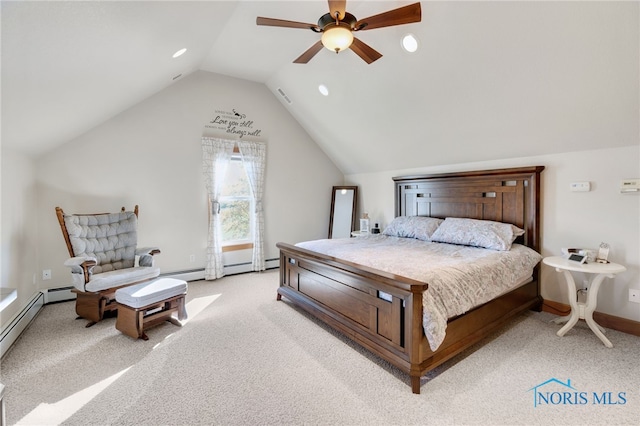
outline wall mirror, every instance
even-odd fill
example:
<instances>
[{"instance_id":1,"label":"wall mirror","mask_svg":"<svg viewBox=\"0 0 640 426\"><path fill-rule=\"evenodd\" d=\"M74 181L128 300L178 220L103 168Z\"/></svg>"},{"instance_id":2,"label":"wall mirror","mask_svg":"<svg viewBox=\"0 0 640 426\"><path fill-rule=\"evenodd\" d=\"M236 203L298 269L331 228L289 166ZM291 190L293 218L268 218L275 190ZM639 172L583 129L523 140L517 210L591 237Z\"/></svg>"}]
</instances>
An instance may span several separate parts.
<instances>
[{"instance_id":1,"label":"wall mirror","mask_svg":"<svg viewBox=\"0 0 640 426\"><path fill-rule=\"evenodd\" d=\"M330 217L328 238L349 238L351 235L351 231L355 230L356 214L357 192L357 186L334 186L332 192L332 196Z\"/></svg>"}]
</instances>

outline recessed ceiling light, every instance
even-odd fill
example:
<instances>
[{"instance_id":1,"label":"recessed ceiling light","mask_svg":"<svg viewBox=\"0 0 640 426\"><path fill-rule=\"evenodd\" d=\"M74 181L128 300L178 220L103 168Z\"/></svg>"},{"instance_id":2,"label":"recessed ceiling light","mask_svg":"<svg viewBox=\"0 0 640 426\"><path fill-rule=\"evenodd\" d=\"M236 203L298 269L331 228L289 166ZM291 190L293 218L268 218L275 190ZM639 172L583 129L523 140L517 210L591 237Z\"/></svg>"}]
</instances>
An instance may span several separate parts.
<instances>
[{"instance_id":1,"label":"recessed ceiling light","mask_svg":"<svg viewBox=\"0 0 640 426\"><path fill-rule=\"evenodd\" d=\"M410 53L417 51L418 47L418 41L416 37L412 34L406 34L402 39L401 43L404 50Z\"/></svg>"},{"instance_id":2,"label":"recessed ceiling light","mask_svg":"<svg viewBox=\"0 0 640 426\"><path fill-rule=\"evenodd\" d=\"M329 92L328 87L323 84L320 84L318 87L319 92L323 95L326 96L330 95L329 94Z\"/></svg>"},{"instance_id":3,"label":"recessed ceiling light","mask_svg":"<svg viewBox=\"0 0 640 426\"><path fill-rule=\"evenodd\" d=\"M176 58L184 54L187 50L186 48L183 48L177 51L173 54L173 58Z\"/></svg>"}]
</instances>

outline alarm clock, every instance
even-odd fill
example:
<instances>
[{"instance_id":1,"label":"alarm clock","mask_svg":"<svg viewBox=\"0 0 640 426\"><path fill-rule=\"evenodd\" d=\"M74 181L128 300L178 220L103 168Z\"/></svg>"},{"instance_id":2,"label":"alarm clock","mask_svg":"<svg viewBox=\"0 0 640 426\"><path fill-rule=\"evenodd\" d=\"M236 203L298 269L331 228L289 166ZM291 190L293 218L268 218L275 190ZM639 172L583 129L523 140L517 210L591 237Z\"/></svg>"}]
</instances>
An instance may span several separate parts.
<instances>
[{"instance_id":1,"label":"alarm clock","mask_svg":"<svg viewBox=\"0 0 640 426\"><path fill-rule=\"evenodd\" d=\"M587 255L577 254L579 253L570 253L568 260L580 263L581 264L582 264L586 263L587 257Z\"/></svg>"}]
</instances>

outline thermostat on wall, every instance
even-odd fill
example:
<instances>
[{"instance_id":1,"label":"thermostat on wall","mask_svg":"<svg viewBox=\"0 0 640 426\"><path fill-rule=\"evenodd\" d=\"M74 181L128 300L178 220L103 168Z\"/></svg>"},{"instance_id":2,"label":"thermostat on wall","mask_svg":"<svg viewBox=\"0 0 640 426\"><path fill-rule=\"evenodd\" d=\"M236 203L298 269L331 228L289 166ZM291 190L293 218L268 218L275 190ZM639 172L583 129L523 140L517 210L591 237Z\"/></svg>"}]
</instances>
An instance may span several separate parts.
<instances>
[{"instance_id":1,"label":"thermostat on wall","mask_svg":"<svg viewBox=\"0 0 640 426\"><path fill-rule=\"evenodd\" d=\"M620 190L622 193L629 192L636 192L640 191L640 179L629 179L621 181Z\"/></svg>"}]
</instances>

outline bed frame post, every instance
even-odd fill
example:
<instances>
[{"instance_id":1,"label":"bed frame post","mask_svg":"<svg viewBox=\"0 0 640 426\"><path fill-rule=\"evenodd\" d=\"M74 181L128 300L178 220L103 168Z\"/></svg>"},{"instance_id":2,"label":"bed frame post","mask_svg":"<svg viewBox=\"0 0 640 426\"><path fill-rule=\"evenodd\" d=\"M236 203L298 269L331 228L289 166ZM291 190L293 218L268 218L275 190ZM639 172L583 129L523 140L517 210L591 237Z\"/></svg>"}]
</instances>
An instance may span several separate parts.
<instances>
[{"instance_id":1,"label":"bed frame post","mask_svg":"<svg viewBox=\"0 0 640 426\"><path fill-rule=\"evenodd\" d=\"M420 394L420 382L422 374L422 369L420 368L421 360L420 345L423 337L422 324L422 306L423 290L419 291L413 291L406 310L408 317L406 320L407 324L411 324L407 331L408 337L408 348L410 367L409 376L410 374L412 392L415 394Z\"/></svg>"}]
</instances>

